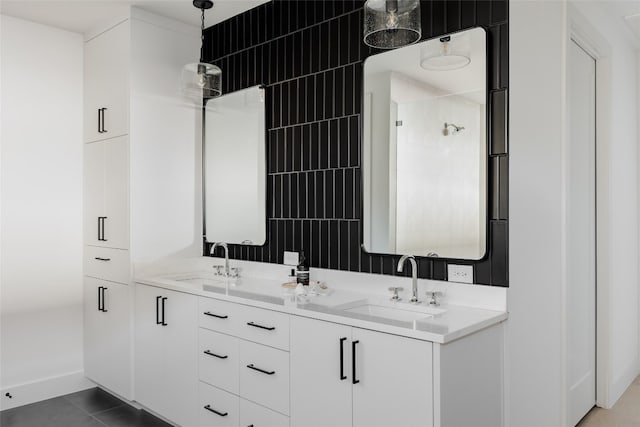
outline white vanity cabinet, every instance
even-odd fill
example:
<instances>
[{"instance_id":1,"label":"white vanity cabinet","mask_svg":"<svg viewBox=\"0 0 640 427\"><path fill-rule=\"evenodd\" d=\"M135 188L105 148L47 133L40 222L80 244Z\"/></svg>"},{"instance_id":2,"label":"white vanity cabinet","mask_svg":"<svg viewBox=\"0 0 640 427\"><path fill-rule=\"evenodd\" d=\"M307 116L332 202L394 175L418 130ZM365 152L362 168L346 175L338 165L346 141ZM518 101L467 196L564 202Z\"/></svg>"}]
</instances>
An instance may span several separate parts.
<instances>
[{"instance_id":1,"label":"white vanity cabinet","mask_svg":"<svg viewBox=\"0 0 640 427\"><path fill-rule=\"evenodd\" d=\"M190 294L137 284L135 294L135 373L134 378L135 400L155 412L183 426L194 426L198 424L198 297Z\"/></svg>"},{"instance_id":2,"label":"white vanity cabinet","mask_svg":"<svg viewBox=\"0 0 640 427\"><path fill-rule=\"evenodd\" d=\"M361 427L389 426L410 427L415 426L428 427L433 425L432 356L432 344L428 342L301 317L291 316L291 427L322 427L326 426L345 427L356 426Z\"/></svg>"},{"instance_id":3,"label":"white vanity cabinet","mask_svg":"<svg viewBox=\"0 0 640 427\"><path fill-rule=\"evenodd\" d=\"M201 297L199 303L199 334L200 426L262 426L285 427L289 425L290 393L289 314Z\"/></svg>"},{"instance_id":4,"label":"white vanity cabinet","mask_svg":"<svg viewBox=\"0 0 640 427\"><path fill-rule=\"evenodd\" d=\"M93 37L85 42L84 57L84 136L85 142L91 142L128 134L129 100L129 71L130 31L129 20L125 20Z\"/></svg>"},{"instance_id":5,"label":"white vanity cabinet","mask_svg":"<svg viewBox=\"0 0 640 427\"><path fill-rule=\"evenodd\" d=\"M108 389L116 391L122 396L128 398L132 397L130 382L130 335L129 314L131 307L130 287L122 284L94 278L86 277L84 285L84 331L85 375Z\"/></svg>"}]
</instances>

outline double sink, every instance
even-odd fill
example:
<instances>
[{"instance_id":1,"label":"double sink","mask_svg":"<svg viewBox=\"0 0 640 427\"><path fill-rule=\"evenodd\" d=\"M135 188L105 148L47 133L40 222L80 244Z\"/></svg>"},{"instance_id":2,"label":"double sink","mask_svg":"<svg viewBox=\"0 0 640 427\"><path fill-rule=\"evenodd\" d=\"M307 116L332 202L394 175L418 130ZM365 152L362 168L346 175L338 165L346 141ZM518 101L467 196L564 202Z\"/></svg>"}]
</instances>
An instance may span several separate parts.
<instances>
[{"instance_id":1,"label":"double sink","mask_svg":"<svg viewBox=\"0 0 640 427\"><path fill-rule=\"evenodd\" d=\"M378 320L387 320L393 322L411 323L428 319L446 312L446 310L421 304L412 304L404 302L392 301L381 298L363 298L345 303L334 305L330 304L330 299L325 302L321 299L314 299L313 304L317 306L324 306L330 311L350 317L355 317L364 319L371 318ZM236 286L234 282L223 278L204 274L195 274L172 277L167 277L167 279L190 285L206 290L214 292L261 300L283 305L284 298L279 294L280 288L275 292L265 293L272 289L261 286L260 288ZM246 289L237 289L241 287Z\"/></svg>"}]
</instances>

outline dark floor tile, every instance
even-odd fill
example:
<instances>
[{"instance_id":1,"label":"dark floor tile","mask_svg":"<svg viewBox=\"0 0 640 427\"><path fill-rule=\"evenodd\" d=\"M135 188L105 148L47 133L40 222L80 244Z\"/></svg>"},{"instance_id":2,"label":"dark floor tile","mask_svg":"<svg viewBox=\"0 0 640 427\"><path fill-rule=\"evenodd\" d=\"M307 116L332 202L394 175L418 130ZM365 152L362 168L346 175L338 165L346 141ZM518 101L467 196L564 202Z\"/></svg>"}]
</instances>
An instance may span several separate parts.
<instances>
[{"instance_id":1,"label":"dark floor tile","mask_svg":"<svg viewBox=\"0 0 640 427\"><path fill-rule=\"evenodd\" d=\"M94 388L63 396L67 400L74 405L82 409L88 413L93 414L120 406L126 403L110 394L98 388Z\"/></svg>"},{"instance_id":2,"label":"dark floor tile","mask_svg":"<svg viewBox=\"0 0 640 427\"><path fill-rule=\"evenodd\" d=\"M0 412L0 425L3 427L104 427L104 425L93 418L84 411L70 403L64 396L11 409Z\"/></svg>"},{"instance_id":3,"label":"dark floor tile","mask_svg":"<svg viewBox=\"0 0 640 427\"><path fill-rule=\"evenodd\" d=\"M145 411L136 409L130 406L126 405L99 413L93 416L109 427L171 427L169 424L159 419Z\"/></svg>"}]
</instances>

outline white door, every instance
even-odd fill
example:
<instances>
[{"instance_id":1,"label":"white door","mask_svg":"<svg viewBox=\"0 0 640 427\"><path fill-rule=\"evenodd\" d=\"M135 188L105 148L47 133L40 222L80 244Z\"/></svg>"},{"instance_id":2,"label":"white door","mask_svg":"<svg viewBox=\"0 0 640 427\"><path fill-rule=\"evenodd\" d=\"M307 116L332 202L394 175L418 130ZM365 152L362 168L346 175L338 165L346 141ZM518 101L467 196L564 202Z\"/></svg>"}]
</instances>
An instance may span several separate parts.
<instances>
[{"instance_id":1,"label":"white door","mask_svg":"<svg viewBox=\"0 0 640 427\"><path fill-rule=\"evenodd\" d=\"M104 154L104 144L98 142L84 145L84 230L85 244L99 246L102 244L101 237L101 218L105 213L104 163L105 159Z\"/></svg>"},{"instance_id":2,"label":"white door","mask_svg":"<svg viewBox=\"0 0 640 427\"><path fill-rule=\"evenodd\" d=\"M351 327L294 316L290 317L290 390L291 404L290 413L291 427L350 427L352 423L352 392L351 369Z\"/></svg>"},{"instance_id":3,"label":"white door","mask_svg":"<svg viewBox=\"0 0 640 427\"><path fill-rule=\"evenodd\" d=\"M162 289L162 294L164 299L161 303L161 315L164 344L164 365L162 375L164 379L164 407L161 414L180 425L185 426L194 426L198 424L199 413L198 404L198 297L189 294Z\"/></svg>"},{"instance_id":4,"label":"white door","mask_svg":"<svg viewBox=\"0 0 640 427\"><path fill-rule=\"evenodd\" d=\"M127 136L116 137L100 143L105 145L104 152L104 185L105 209L102 227L103 239L101 246L122 249L128 249L129 245L129 147Z\"/></svg>"},{"instance_id":5,"label":"white door","mask_svg":"<svg viewBox=\"0 0 640 427\"><path fill-rule=\"evenodd\" d=\"M131 388L130 329L130 305L129 286L97 279L85 277L84 319L85 353L85 375L106 388L126 398L132 398Z\"/></svg>"},{"instance_id":6,"label":"white door","mask_svg":"<svg viewBox=\"0 0 640 427\"><path fill-rule=\"evenodd\" d=\"M86 42L84 63L85 71L85 107L84 116L85 142L101 140L118 136L128 133L129 95L129 54L130 36L129 25L128 21L122 23Z\"/></svg>"},{"instance_id":7,"label":"white door","mask_svg":"<svg viewBox=\"0 0 640 427\"><path fill-rule=\"evenodd\" d=\"M428 427L433 425L432 343L358 328L352 328L352 339L355 344L354 351L355 367L353 391L353 427Z\"/></svg>"},{"instance_id":8,"label":"white door","mask_svg":"<svg viewBox=\"0 0 640 427\"><path fill-rule=\"evenodd\" d=\"M160 320L160 303L164 289L136 284L135 297L135 353L134 392L135 400L145 406L159 413L163 413L163 396L165 384L163 328Z\"/></svg>"},{"instance_id":9,"label":"white door","mask_svg":"<svg viewBox=\"0 0 640 427\"><path fill-rule=\"evenodd\" d=\"M569 425L576 425L596 403L596 325L595 321L596 311L596 250L595 185L596 181L595 160L595 60L573 41L570 43L569 66L569 124L570 128L569 149L567 154L568 170L567 225L568 229L567 248L567 273L568 277L567 308L568 343L568 377Z\"/></svg>"}]
</instances>

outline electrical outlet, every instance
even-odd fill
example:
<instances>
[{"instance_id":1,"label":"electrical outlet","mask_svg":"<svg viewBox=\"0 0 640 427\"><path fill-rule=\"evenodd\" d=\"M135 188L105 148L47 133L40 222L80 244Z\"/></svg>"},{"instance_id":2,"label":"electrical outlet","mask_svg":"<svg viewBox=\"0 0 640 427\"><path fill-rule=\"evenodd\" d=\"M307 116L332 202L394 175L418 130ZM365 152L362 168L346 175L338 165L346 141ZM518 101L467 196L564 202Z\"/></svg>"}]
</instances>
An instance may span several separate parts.
<instances>
[{"instance_id":1,"label":"electrical outlet","mask_svg":"<svg viewBox=\"0 0 640 427\"><path fill-rule=\"evenodd\" d=\"M291 252L285 251L284 254L284 259L283 264L286 265L293 266L297 266L299 263L299 253L297 252Z\"/></svg>"},{"instance_id":2,"label":"electrical outlet","mask_svg":"<svg viewBox=\"0 0 640 427\"><path fill-rule=\"evenodd\" d=\"M469 265L465 265L447 264L447 280L452 282L463 283L473 283L473 266Z\"/></svg>"}]
</instances>

